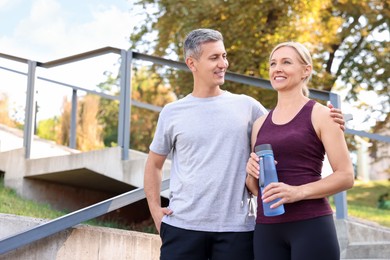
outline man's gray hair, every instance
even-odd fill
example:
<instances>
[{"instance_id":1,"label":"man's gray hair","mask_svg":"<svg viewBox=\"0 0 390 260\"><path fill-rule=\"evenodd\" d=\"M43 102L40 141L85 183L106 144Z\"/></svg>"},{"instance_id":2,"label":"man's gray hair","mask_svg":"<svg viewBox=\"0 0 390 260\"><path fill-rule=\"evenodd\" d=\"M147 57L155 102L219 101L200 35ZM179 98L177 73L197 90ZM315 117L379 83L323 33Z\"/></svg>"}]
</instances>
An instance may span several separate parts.
<instances>
[{"instance_id":1,"label":"man's gray hair","mask_svg":"<svg viewBox=\"0 0 390 260\"><path fill-rule=\"evenodd\" d=\"M208 29L200 28L202 29L197 29L190 32L187 36L184 42L184 59L185 59L190 56L196 59L199 59L202 53L201 46L203 44L209 42L223 41L223 37L221 33L218 31L212 29Z\"/></svg>"}]
</instances>

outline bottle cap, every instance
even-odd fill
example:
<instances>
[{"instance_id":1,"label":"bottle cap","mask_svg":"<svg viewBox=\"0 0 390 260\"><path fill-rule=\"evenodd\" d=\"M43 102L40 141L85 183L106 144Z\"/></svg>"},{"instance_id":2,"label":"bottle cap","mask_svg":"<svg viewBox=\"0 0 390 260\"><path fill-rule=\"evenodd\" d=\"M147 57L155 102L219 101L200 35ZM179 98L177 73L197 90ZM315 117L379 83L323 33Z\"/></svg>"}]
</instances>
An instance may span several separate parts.
<instances>
[{"instance_id":1,"label":"bottle cap","mask_svg":"<svg viewBox=\"0 0 390 260\"><path fill-rule=\"evenodd\" d=\"M260 144L259 146L258 144L255 148L255 152L256 152L267 150L271 150L272 152L272 148L271 144Z\"/></svg>"}]
</instances>

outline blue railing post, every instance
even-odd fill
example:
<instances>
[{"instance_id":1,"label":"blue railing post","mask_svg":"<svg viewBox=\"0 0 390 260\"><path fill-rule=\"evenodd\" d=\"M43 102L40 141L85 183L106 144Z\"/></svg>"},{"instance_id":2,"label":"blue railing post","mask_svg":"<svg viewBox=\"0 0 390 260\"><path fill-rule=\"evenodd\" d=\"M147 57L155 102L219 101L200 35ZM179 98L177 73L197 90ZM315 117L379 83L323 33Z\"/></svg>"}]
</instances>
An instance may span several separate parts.
<instances>
[{"instance_id":1,"label":"blue railing post","mask_svg":"<svg viewBox=\"0 0 390 260\"><path fill-rule=\"evenodd\" d=\"M132 51L127 51L126 60L127 60L126 65L126 78L125 82L126 88L125 86L126 92L125 100L124 127L124 143L122 155L122 160L128 160L129 158L130 141L131 114L132 101L131 95L132 97L131 88L131 75L132 65L133 55Z\"/></svg>"},{"instance_id":2,"label":"blue railing post","mask_svg":"<svg viewBox=\"0 0 390 260\"><path fill-rule=\"evenodd\" d=\"M121 50L121 58L120 81L120 99L118 130L118 144L122 149L122 160L129 160L130 133L130 128L131 106L131 70L132 56L132 52L130 51Z\"/></svg>"},{"instance_id":3,"label":"blue railing post","mask_svg":"<svg viewBox=\"0 0 390 260\"><path fill-rule=\"evenodd\" d=\"M26 99L25 114L24 137L23 141L23 145L25 149L25 158L29 160L31 153L31 147L34 133L33 131L35 122L35 118L36 114L35 113L36 109L35 102L35 86L36 72L37 62L29 60L28 63L27 86Z\"/></svg>"},{"instance_id":4,"label":"blue railing post","mask_svg":"<svg viewBox=\"0 0 390 260\"><path fill-rule=\"evenodd\" d=\"M347 205L346 191L341 192L334 195L334 199L336 210L336 218L339 219L346 219L348 215L347 212ZM340 96L337 94L330 92L329 95L329 99L332 104L335 108L341 108L341 103Z\"/></svg>"},{"instance_id":5,"label":"blue railing post","mask_svg":"<svg viewBox=\"0 0 390 260\"><path fill-rule=\"evenodd\" d=\"M72 89L72 105L71 110L70 129L70 136L69 147L73 149L76 149L76 136L77 118L77 91L76 89Z\"/></svg>"}]
</instances>

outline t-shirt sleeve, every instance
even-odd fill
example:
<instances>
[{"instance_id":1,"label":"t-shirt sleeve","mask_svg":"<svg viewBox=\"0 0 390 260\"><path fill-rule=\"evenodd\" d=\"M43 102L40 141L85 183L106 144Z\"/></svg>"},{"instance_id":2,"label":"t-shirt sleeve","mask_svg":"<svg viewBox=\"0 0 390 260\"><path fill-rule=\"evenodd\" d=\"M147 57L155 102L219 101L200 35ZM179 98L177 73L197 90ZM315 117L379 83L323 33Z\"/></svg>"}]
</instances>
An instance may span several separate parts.
<instances>
[{"instance_id":1,"label":"t-shirt sleeve","mask_svg":"<svg viewBox=\"0 0 390 260\"><path fill-rule=\"evenodd\" d=\"M172 134L169 117L169 112L168 110L167 112L165 108L160 112L159 116L155 133L152 142L149 147L150 150L155 153L162 155L168 155L173 147Z\"/></svg>"},{"instance_id":2,"label":"t-shirt sleeve","mask_svg":"<svg viewBox=\"0 0 390 260\"><path fill-rule=\"evenodd\" d=\"M254 121L263 115L268 113L268 111L260 102L255 99L251 97L249 97L251 102L253 103L252 109L253 109L252 113L253 117L252 120Z\"/></svg>"}]
</instances>

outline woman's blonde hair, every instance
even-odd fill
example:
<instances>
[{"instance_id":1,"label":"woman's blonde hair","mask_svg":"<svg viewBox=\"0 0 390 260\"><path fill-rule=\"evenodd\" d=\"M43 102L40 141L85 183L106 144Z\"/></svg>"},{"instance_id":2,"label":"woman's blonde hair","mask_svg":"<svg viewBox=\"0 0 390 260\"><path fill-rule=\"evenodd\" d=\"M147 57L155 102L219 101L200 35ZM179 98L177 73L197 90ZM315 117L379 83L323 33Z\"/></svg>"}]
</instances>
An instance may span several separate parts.
<instances>
[{"instance_id":1,"label":"woman's blonde hair","mask_svg":"<svg viewBox=\"0 0 390 260\"><path fill-rule=\"evenodd\" d=\"M312 67L312 59L310 53L306 47L302 44L297 42L293 42L292 41L288 42L284 42L277 45L272 51L269 57L270 61L275 51L283 47L290 47L294 49L297 53L299 58L299 61L304 65L311 65ZM302 90L305 96L309 96L309 90L306 84L307 84L311 77L311 72L309 76L308 76L304 79L304 83L305 83Z\"/></svg>"}]
</instances>

